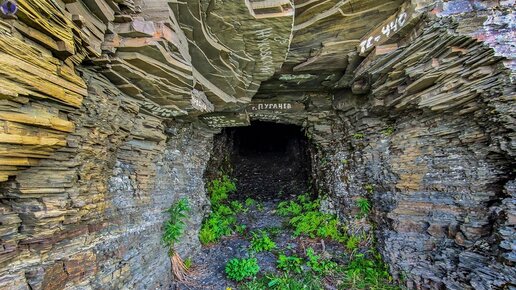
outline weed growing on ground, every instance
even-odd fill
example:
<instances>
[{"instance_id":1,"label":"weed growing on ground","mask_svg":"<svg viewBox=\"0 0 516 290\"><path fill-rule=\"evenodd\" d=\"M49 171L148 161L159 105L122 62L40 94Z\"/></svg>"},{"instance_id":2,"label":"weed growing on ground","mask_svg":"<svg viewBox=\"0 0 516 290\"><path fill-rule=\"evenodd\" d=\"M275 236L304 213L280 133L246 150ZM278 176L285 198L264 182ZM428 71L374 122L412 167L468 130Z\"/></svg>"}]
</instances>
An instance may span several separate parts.
<instances>
[{"instance_id":1,"label":"weed growing on ground","mask_svg":"<svg viewBox=\"0 0 516 290\"><path fill-rule=\"evenodd\" d=\"M240 224L242 225L237 225L235 228L235 230L238 234L243 235L244 235L245 231L247 227L245 224Z\"/></svg>"},{"instance_id":2,"label":"weed growing on ground","mask_svg":"<svg viewBox=\"0 0 516 290\"><path fill-rule=\"evenodd\" d=\"M300 274L302 271L303 259L295 256L287 256L284 254L280 254L277 260L277 268L286 272L291 272Z\"/></svg>"},{"instance_id":3,"label":"weed growing on ground","mask_svg":"<svg viewBox=\"0 0 516 290\"><path fill-rule=\"evenodd\" d=\"M276 248L276 246L275 242L271 239L266 231L260 230L261 231L253 232L252 235L251 244L250 248L255 252L269 251L275 248Z\"/></svg>"},{"instance_id":4,"label":"weed growing on ground","mask_svg":"<svg viewBox=\"0 0 516 290\"><path fill-rule=\"evenodd\" d=\"M253 280L242 285L242 289L247 290L259 290L270 289L285 290L320 289L324 289L321 279L312 273L307 273L303 275L292 276L288 273L284 273L280 275L268 274L263 277L253 279Z\"/></svg>"},{"instance_id":5,"label":"weed growing on ground","mask_svg":"<svg viewBox=\"0 0 516 290\"><path fill-rule=\"evenodd\" d=\"M242 202L234 200L230 202L230 205L234 212L238 214L239 213L243 213L247 212L248 209L245 207L244 206Z\"/></svg>"},{"instance_id":6,"label":"weed growing on ground","mask_svg":"<svg viewBox=\"0 0 516 290\"><path fill-rule=\"evenodd\" d=\"M346 242L346 248L350 251L355 251L359 246L362 240L360 237L353 235L347 238L349 239Z\"/></svg>"},{"instance_id":7,"label":"weed growing on ground","mask_svg":"<svg viewBox=\"0 0 516 290\"><path fill-rule=\"evenodd\" d=\"M233 232L233 228L236 221L236 215L235 210L231 208L238 207L238 205L231 203L230 205L227 200L229 193L236 191L236 185L228 176L224 176L219 179L213 180L208 186L208 191L212 207L212 212L208 218L203 223L199 234L199 238L202 244L209 244L218 241L223 236L231 235Z\"/></svg>"},{"instance_id":8,"label":"weed growing on ground","mask_svg":"<svg viewBox=\"0 0 516 290\"><path fill-rule=\"evenodd\" d=\"M369 213L371 209L371 205L368 199L364 198L359 198L356 200L356 204L360 210L358 218L366 217Z\"/></svg>"},{"instance_id":9,"label":"weed growing on ground","mask_svg":"<svg viewBox=\"0 0 516 290\"><path fill-rule=\"evenodd\" d=\"M321 258L311 247L306 250L306 265L309 268L304 268L305 262L302 258L280 254L277 261L277 268L284 272L280 274L266 274L262 277L256 277L252 280L241 285L241 289L253 290L272 289L278 289L282 290L293 289L325 289L325 283L333 283L332 285L339 289L364 289L399 290L399 287L391 285L392 279L388 273L386 265L382 262L380 256L376 253L369 251L367 257L363 254L359 254L352 256L349 265L345 266L340 265L333 261Z\"/></svg>"},{"instance_id":10,"label":"weed growing on ground","mask_svg":"<svg viewBox=\"0 0 516 290\"><path fill-rule=\"evenodd\" d=\"M362 133L355 133L354 135L353 133L353 138L357 140L360 140L364 138L366 136Z\"/></svg>"},{"instance_id":11,"label":"weed growing on ground","mask_svg":"<svg viewBox=\"0 0 516 290\"><path fill-rule=\"evenodd\" d=\"M258 264L257 259L255 258L242 259L234 258L227 263L225 267L225 271L228 278L235 281L239 282L247 278L252 278L259 272L260 268Z\"/></svg>"},{"instance_id":12,"label":"weed growing on ground","mask_svg":"<svg viewBox=\"0 0 516 290\"><path fill-rule=\"evenodd\" d=\"M319 212L320 200L311 200L307 194L298 197L297 200L293 200L286 202L281 202L278 206L276 212L281 216L290 217L289 223L294 229L294 236L306 235L312 238L319 237L332 239L336 241L343 242L346 240L346 235L343 233L341 225L338 219L335 215L323 213Z\"/></svg>"},{"instance_id":13,"label":"weed growing on ground","mask_svg":"<svg viewBox=\"0 0 516 290\"><path fill-rule=\"evenodd\" d=\"M236 222L236 218L234 214L227 215L223 215L217 212L214 212L204 221L199 234L199 237L202 244L207 244L218 241L221 237L231 235L233 232L233 226Z\"/></svg>"},{"instance_id":14,"label":"weed growing on ground","mask_svg":"<svg viewBox=\"0 0 516 290\"><path fill-rule=\"evenodd\" d=\"M223 201L227 200L229 193L236 191L236 184L232 181L230 179L227 175L223 175L221 178L213 180L208 186L208 191L212 205L217 204Z\"/></svg>"},{"instance_id":15,"label":"weed growing on ground","mask_svg":"<svg viewBox=\"0 0 516 290\"><path fill-rule=\"evenodd\" d=\"M278 215L282 216L283 217L291 216L295 216L299 215L302 211L302 206L300 205L296 202L291 200L292 201L284 201L279 203L276 211Z\"/></svg>"},{"instance_id":16,"label":"weed growing on ground","mask_svg":"<svg viewBox=\"0 0 516 290\"><path fill-rule=\"evenodd\" d=\"M247 198L245 201L245 205L248 207L249 207L253 206L256 202L255 200L251 198Z\"/></svg>"},{"instance_id":17,"label":"weed growing on ground","mask_svg":"<svg viewBox=\"0 0 516 290\"><path fill-rule=\"evenodd\" d=\"M389 285L392 281L392 277L389 275L387 266L383 263L379 254L371 251L368 258L365 254L357 254L353 256L349 263L345 268L344 272L346 277L344 284L348 289L399 289L399 287Z\"/></svg>"},{"instance_id":18,"label":"weed growing on ground","mask_svg":"<svg viewBox=\"0 0 516 290\"><path fill-rule=\"evenodd\" d=\"M324 285L323 280L327 279L329 274L333 274L339 271L343 274L343 268L338 266L335 262L320 258L310 247L306 253L307 257L306 261L302 258L294 256L288 256L284 254L280 254L277 261L277 268L284 272L280 274L267 274L263 277L254 279L244 284L242 288L251 290L258 289L276 289L285 290L290 289L294 290L303 289L324 289Z\"/></svg>"},{"instance_id":19,"label":"weed growing on ground","mask_svg":"<svg viewBox=\"0 0 516 290\"><path fill-rule=\"evenodd\" d=\"M307 264L313 271L319 275L325 276L333 273L338 270L339 267L337 263L326 259L322 259L319 255L315 254L315 251L311 248L306 249L306 254L308 259Z\"/></svg>"}]
</instances>

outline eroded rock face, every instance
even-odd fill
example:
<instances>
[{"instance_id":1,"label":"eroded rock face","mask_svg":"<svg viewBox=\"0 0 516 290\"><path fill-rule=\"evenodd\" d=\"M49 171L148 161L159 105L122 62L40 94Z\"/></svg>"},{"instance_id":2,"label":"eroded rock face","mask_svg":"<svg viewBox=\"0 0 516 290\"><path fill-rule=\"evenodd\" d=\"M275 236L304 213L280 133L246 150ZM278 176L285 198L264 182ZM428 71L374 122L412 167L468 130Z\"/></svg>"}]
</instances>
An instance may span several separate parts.
<instances>
[{"instance_id":1,"label":"eroded rock face","mask_svg":"<svg viewBox=\"0 0 516 290\"><path fill-rule=\"evenodd\" d=\"M1 288L16 289L56 289L72 288L80 284L96 289L138 288L167 289L172 282L168 252L161 242L163 223L166 217L165 210L180 197L188 196L194 210L187 222L191 231L197 231L207 207L202 175L209 155L211 135L189 125L169 123L166 132L162 123L154 117L138 113L139 106L102 77L93 76L90 71L83 71L83 76L90 89L81 109L70 116L77 128L68 138L67 146L36 166L23 172L14 180L4 183L2 189L2 239L3 243ZM192 255L199 246L196 233L188 234L178 250L185 255Z\"/></svg>"},{"instance_id":2,"label":"eroded rock face","mask_svg":"<svg viewBox=\"0 0 516 290\"><path fill-rule=\"evenodd\" d=\"M164 210L181 197L188 197L194 209L178 250L185 258L198 250L197 230L209 207L202 179L212 148L213 127L247 126L253 120L302 125L313 146L312 165L318 188L329 194L323 209L337 213L346 221L354 220L356 197L372 198L375 210L370 221L363 220L361 225L376 230L379 249L396 277L404 276L409 288L490 289L515 285L515 157L514 108L514 1L415 1L334 0L330 1L211 1L119 0L35 1L17 0L17 14L0 16L0 289L168 289L173 283L167 251L161 242ZM224 154L221 147L215 147L214 154Z\"/></svg>"},{"instance_id":3,"label":"eroded rock face","mask_svg":"<svg viewBox=\"0 0 516 290\"><path fill-rule=\"evenodd\" d=\"M514 151L511 145L514 135L513 127L505 121L513 118L514 112L507 101L514 92L511 88L511 73L504 69L503 62L494 57L492 51L475 42L451 35L446 38L424 37L440 30L432 27L406 48L407 54L391 54L392 59L378 58L367 71L371 84L372 95L359 97L344 92L335 99L334 105L340 112L327 128L319 129L314 127L315 134L331 141L315 157L314 164L323 162L318 177L322 188L331 193L326 206L328 210L336 211L345 219L354 220L357 210L355 202L358 197L370 197L375 207L373 221L380 244L380 250L392 268L393 274L405 277L409 289L423 285L431 289L492 289L515 284L514 250L507 247L513 239L513 186ZM389 71L388 75L382 78L377 69ZM455 68L460 68L461 74L449 73ZM442 41L455 44L451 50ZM480 59L474 52L485 52ZM419 53L409 53L417 46ZM436 27L446 26L441 21ZM484 75L479 70L491 71Z\"/></svg>"}]
</instances>

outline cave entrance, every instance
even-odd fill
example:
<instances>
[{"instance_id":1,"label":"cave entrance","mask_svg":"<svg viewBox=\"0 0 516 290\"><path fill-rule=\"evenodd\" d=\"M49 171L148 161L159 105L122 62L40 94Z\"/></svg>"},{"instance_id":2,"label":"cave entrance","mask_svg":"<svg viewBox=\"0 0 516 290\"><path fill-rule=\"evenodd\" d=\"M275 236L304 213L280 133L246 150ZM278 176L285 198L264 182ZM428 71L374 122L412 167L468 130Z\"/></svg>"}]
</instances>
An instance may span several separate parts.
<instances>
[{"instance_id":1,"label":"cave entrance","mask_svg":"<svg viewBox=\"0 0 516 290\"><path fill-rule=\"evenodd\" d=\"M222 133L231 143L229 155L232 175L237 180L238 194L237 199L244 199L250 197L254 199L268 200L273 199L283 199L293 195L301 194L309 190L309 178L311 170L310 158L308 148L308 141L300 126L257 121L246 127L228 128Z\"/></svg>"}]
</instances>

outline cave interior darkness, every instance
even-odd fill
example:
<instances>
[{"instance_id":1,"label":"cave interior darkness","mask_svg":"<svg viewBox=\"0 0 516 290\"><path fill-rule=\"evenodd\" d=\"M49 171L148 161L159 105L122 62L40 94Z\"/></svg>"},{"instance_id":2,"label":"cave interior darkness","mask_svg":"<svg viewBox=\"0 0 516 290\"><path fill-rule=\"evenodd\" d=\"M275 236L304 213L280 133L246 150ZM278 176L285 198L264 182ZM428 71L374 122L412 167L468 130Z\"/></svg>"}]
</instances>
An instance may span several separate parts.
<instances>
[{"instance_id":1,"label":"cave interior darkness","mask_svg":"<svg viewBox=\"0 0 516 290\"><path fill-rule=\"evenodd\" d=\"M232 142L229 148L229 158L232 169L232 177L237 180L238 194L235 198L242 199L250 197L265 200L278 198L282 199L292 195L302 194L310 190L310 179L311 165L309 151L309 143L300 126L257 121L246 127L226 128L222 134L226 134Z\"/></svg>"}]
</instances>

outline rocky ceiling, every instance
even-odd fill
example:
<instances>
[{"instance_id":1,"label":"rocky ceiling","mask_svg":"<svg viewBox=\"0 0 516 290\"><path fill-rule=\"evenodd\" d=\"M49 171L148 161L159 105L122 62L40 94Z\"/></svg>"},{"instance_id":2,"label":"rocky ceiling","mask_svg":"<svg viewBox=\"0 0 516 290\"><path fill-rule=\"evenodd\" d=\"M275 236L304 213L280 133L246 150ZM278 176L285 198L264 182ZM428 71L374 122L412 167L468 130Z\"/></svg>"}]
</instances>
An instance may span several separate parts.
<instances>
[{"instance_id":1,"label":"rocky ceiling","mask_svg":"<svg viewBox=\"0 0 516 290\"><path fill-rule=\"evenodd\" d=\"M40 149L23 149L13 157L11 144L4 165L0 180L5 180L19 166L29 166L65 144L65 138L75 127L66 116L80 105L88 92L86 75L80 71L85 68L101 74L139 105L146 114L162 119L200 120L212 127L247 125L254 119L301 124L331 118L340 98L348 96L399 100L404 95L422 93L434 84L441 84L443 94L453 89L459 97L480 89L486 90L495 85L478 86L478 82L461 86L445 84L446 76L457 73L462 63L475 60L476 54L468 54L468 49L476 45L475 39L483 41L485 49L495 49L495 55L489 52L479 55L489 61L499 57L507 57L506 66L514 68L514 31L509 24L514 11L514 1L476 1L401 0L387 1L359 0L244 0L240 1L212 0L181 1L177 0L5 0L15 4L18 11L14 14L4 11L0 20L0 88L2 120L24 125L15 129L33 133L35 139L17 138L17 144L29 144ZM471 76L489 84L489 68L470 71ZM427 105L447 109L454 101L453 97L443 97L441 105L428 101ZM472 12L477 13L470 23L454 16ZM487 15L492 7L498 7L497 15ZM471 56L460 58L461 63L451 61L459 55Z\"/></svg>"}]
</instances>

